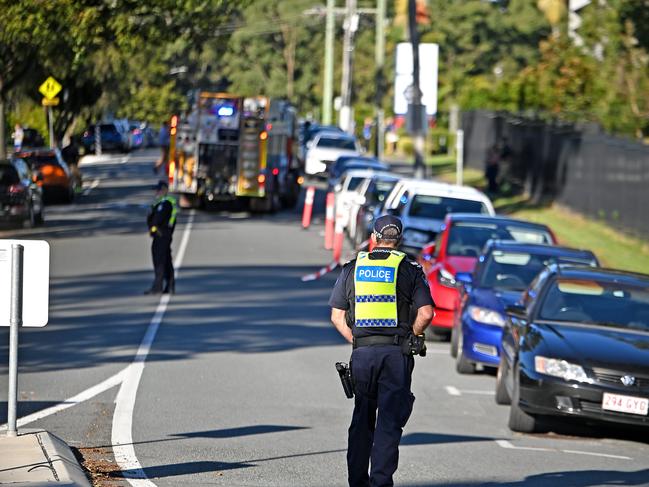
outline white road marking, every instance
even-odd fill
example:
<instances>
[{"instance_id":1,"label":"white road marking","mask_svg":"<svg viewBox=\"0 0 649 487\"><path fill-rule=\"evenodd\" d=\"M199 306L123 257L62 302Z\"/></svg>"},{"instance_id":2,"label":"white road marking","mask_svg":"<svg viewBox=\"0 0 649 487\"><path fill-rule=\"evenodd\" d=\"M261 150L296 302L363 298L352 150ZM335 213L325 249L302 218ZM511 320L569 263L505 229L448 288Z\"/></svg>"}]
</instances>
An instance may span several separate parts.
<instances>
[{"instance_id":1,"label":"white road marking","mask_svg":"<svg viewBox=\"0 0 649 487\"><path fill-rule=\"evenodd\" d=\"M585 456L591 456L624 460L633 460L631 457L593 452L589 452L576 450L554 449L549 448L529 447L516 446L506 440L495 440L495 443L502 448L507 449L511 449L525 451L547 452L552 453L563 453L580 455Z\"/></svg>"},{"instance_id":2,"label":"white road marking","mask_svg":"<svg viewBox=\"0 0 649 487\"><path fill-rule=\"evenodd\" d=\"M449 395L454 396L460 396L462 395L460 391L456 387L452 386L445 386L445 389Z\"/></svg>"},{"instance_id":3,"label":"white road marking","mask_svg":"<svg viewBox=\"0 0 649 487\"><path fill-rule=\"evenodd\" d=\"M85 196L86 196L94 189L99 186L100 182L100 180L99 179L95 179L88 188L85 189L82 194Z\"/></svg>"},{"instance_id":4,"label":"white road marking","mask_svg":"<svg viewBox=\"0 0 649 487\"><path fill-rule=\"evenodd\" d=\"M127 366L119 372L100 383L78 394L67 399L60 403L50 407L17 419L17 426L22 427L51 415L58 413L92 398L120 384L123 380L130 366ZM6 430L8 425L4 424L0 426L0 431Z\"/></svg>"},{"instance_id":5,"label":"white road marking","mask_svg":"<svg viewBox=\"0 0 649 487\"><path fill-rule=\"evenodd\" d=\"M147 329L133 362L126 373L115 401L116 405L113 418L111 439L115 460L128 482L135 487L153 487L157 485L148 479L136 455L133 444L132 431L133 413L135 405L137 392L144 368L145 362L165 313L171 296L167 294L162 296L155 313ZM175 268L180 268L187 247L195 213L192 209L189 217L174 264Z\"/></svg>"}]
</instances>

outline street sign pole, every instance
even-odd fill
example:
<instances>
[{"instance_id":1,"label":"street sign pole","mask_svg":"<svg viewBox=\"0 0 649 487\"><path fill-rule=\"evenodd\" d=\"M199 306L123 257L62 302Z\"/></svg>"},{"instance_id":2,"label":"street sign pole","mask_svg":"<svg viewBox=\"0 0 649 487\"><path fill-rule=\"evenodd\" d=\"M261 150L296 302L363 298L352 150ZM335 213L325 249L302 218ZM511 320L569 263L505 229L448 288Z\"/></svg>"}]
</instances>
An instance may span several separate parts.
<instances>
[{"instance_id":1,"label":"street sign pole","mask_svg":"<svg viewBox=\"0 0 649 487\"><path fill-rule=\"evenodd\" d=\"M54 148L54 139L53 126L52 107L48 105L47 109L48 119L49 140L49 144L50 148Z\"/></svg>"},{"instance_id":2,"label":"street sign pole","mask_svg":"<svg viewBox=\"0 0 649 487\"><path fill-rule=\"evenodd\" d=\"M9 366L7 436L12 437L17 436L17 390L18 368L18 349L19 329L22 325L23 317L23 267L24 247L19 244L13 244L11 255L11 289L10 322Z\"/></svg>"}]
</instances>

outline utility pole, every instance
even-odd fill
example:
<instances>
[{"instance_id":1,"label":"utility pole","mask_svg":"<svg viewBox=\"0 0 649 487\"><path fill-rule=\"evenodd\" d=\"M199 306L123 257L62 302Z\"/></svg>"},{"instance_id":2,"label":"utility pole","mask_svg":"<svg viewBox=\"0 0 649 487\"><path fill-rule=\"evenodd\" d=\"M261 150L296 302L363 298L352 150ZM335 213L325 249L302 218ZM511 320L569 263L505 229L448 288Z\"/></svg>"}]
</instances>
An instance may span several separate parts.
<instances>
[{"instance_id":1,"label":"utility pole","mask_svg":"<svg viewBox=\"0 0 649 487\"><path fill-rule=\"evenodd\" d=\"M414 176L417 178L423 178L425 173L424 162L424 149L425 141L424 132L425 128L422 123L424 119L424 107L421 102L422 98L422 94L419 82L420 69L419 58L419 39L417 30L416 15L416 0L408 0L408 17L410 40L412 46L413 60L413 72L412 97L408 109L408 114L411 119L412 132L414 136L414 151L415 155L414 166Z\"/></svg>"},{"instance_id":2,"label":"utility pole","mask_svg":"<svg viewBox=\"0 0 649 487\"><path fill-rule=\"evenodd\" d=\"M346 14L344 26L345 30L343 46L343 57L342 76L341 91L342 105L340 111L340 118L339 125L346 132L351 133L353 128L352 119L353 120L351 103L352 99L353 63L354 35L358 27L359 18L356 9L356 0L346 0Z\"/></svg>"},{"instance_id":3,"label":"utility pole","mask_svg":"<svg viewBox=\"0 0 649 487\"><path fill-rule=\"evenodd\" d=\"M386 5L386 0L377 0L375 42L375 63L376 75L375 79L376 87L376 131L375 154L378 159L382 159L384 146L384 111L382 105L383 97L385 89L385 81L383 72L385 55L385 27Z\"/></svg>"},{"instance_id":4,"label":"utility pole","mask_svg":"<svg viewBox=\"0 0 649 487\"><path fill-rule=\"evenodd\" d=\"M327 0L326 9L326 24L325 47L325 56L324 69L325 73L323 91L322 125L330 125L332 121L333 83L334 79L334 46L335 24L335 0Z\"/></svg>"}]
</instances>

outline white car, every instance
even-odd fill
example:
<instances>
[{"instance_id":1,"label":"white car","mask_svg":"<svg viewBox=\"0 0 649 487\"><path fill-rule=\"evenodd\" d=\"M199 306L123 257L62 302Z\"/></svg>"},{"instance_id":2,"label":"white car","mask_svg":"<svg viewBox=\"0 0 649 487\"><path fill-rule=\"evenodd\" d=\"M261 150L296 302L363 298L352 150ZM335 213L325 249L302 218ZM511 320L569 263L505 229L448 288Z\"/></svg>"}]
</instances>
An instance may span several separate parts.
<instances>
[{"instance_id":1,"label":"white car","mask_svg":"<svg viewBox=\"0 0 649 487\"><path fill-rule=\"evenodd\" d=\"M335 197L335 217L336 225L346 229L350 221L350 216L349 211L352 205L358 198L356 190L360 184L368 178L376 174L374 171L366 169L349 170L342 175L341 182L334 187Z\"/></svg>"},{"instance_id":2,"label":"white car","mask_svg":"<svg viewBox=\"0 0 649 487\"><path fill-rule=\"evenodd\" d=\"M305 171L307 175L326 175L329 167L341 156L345 156L349 155L353 156L360 155L361 152L359 143L355 137L343 132L321 131L312 140L307 143L307 148Z\"/></svg>"},{"instance_id":3,"label":"white car","mask_svg":"<svg viewBox=\"0 0 649 487\"><path fill-rule=\"evenodd\" d=\"M369 222L366 220L373 217L373 213L376 208L382 205L384 200L390 193L401 177L396 174L385 172L378 172L364 179L356 189L354 197L350 198L349 203L349 222L347 227L347 231L350 238L357 246L368 237L367 227ZM367 215L363 221L359 221L360 210L362 206L364 209L363 215Z\"/></svg>"},{"instance_id":4,"label":"white car","mask_svg":"<svg viewBox=\"0 0 649 487\"><path fill-rule=\"evenodd\" d=\"M439 231L448 213L473 213L489 215L496 215L493 206L489 198L483 193L473 187L453 185L441 182L412 179L406 179L398 182L388 197L383 208L384 213L388 213L400 217L404 228L400 249L412 255L418 254L422 247L433 240Z\"/></svg>"}]
</instances>

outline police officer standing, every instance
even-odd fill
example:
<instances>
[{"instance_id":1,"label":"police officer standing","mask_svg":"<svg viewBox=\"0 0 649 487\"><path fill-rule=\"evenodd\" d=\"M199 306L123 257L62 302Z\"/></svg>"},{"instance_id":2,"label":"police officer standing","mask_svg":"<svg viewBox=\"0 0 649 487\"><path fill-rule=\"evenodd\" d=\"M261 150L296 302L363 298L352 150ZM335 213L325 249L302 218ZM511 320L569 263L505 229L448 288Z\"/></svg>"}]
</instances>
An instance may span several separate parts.
<instances>
[{"instance_id":1,"label":"police officer standing","mask_svg":"<svg viewBox=\"0 0 649 487\"><path fill-rule=\"evenodd\" d=\"M414 354L425 354L423 335L433 316L434 305L427 282L421 267L396 249L401 238L402 224L398 218L386 214L376 220L371 238L376 245L372 252L360 252L356 258L345 265L336 283L329 301L332 308L331 320L336 329L354 346L350 363L354 387L355 403L348 439L347 463L349 487L385 487L393 485L393 475L398 466L398 449L403 429L412 411L414 396L411 391L411 379L414 366Z\"/></svg>"},{"instance_id":2,"label":"police officer standing","mask_svg":"<svg viewBox=\"0 0 649 487\"><path fill-rule=\"evenodd\" d=\"M152 287L144 293L146 294L175 293L175 280L171 249L172 238L177 216L177 204L175 199L168 194L168 184L164 181L159 181L156 187L156 199L147 216L147 223L152 241L152 254L155 276Z\"/></svg>"}]
</instances>

